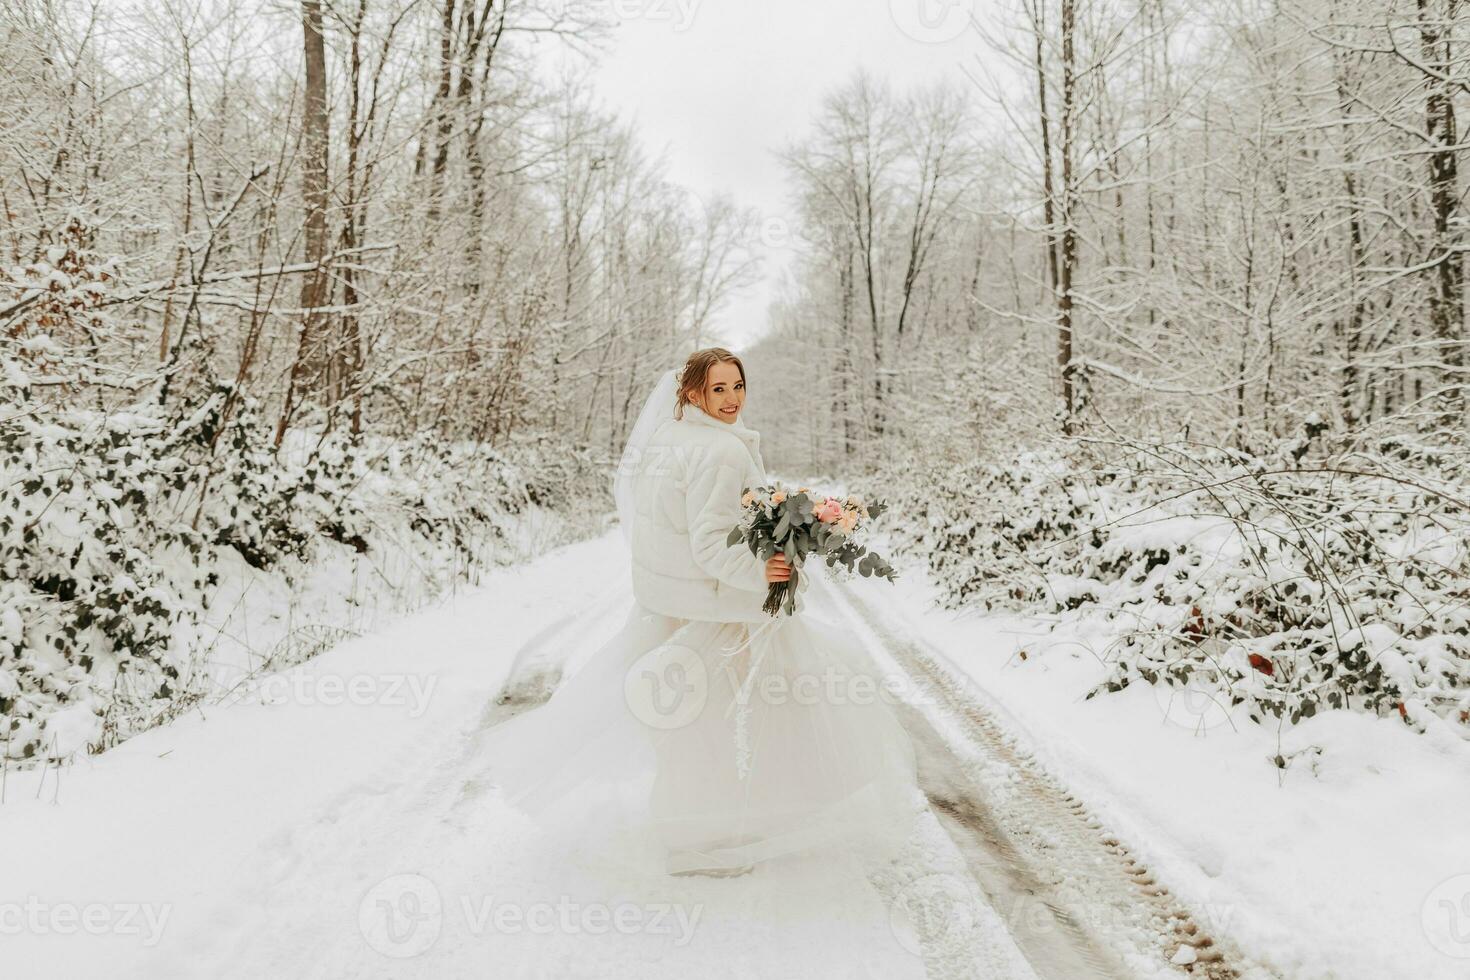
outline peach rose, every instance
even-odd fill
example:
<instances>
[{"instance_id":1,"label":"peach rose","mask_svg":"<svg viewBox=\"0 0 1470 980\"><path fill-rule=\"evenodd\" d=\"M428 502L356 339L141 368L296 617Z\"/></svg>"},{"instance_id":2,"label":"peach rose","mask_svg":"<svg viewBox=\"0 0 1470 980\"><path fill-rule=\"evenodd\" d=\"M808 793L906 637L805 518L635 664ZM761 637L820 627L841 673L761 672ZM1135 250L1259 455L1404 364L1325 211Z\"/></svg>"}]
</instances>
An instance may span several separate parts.
<instances>
[{"instance_id":1,"label":"peach rose","mask_svg":"<svg viewBox=\"0 0 1470 980\"><path fill-rule=\"evenodd\" d=\"M823 523L830 523L839 519L844 512L837 501L830 499L825 499L814 511L814 516Z\"/></svg>"},{"instance_id":2,"label":"peach rose","mask_svg":"<svg viewBox=\"0 0 1470 980\"><path fill-rule=\"evenodd\" d=\"M771 498L772 504L781 504L786 498L786 492L783 490L777 490L772 494Z\"/></svg>"}]
</instances>

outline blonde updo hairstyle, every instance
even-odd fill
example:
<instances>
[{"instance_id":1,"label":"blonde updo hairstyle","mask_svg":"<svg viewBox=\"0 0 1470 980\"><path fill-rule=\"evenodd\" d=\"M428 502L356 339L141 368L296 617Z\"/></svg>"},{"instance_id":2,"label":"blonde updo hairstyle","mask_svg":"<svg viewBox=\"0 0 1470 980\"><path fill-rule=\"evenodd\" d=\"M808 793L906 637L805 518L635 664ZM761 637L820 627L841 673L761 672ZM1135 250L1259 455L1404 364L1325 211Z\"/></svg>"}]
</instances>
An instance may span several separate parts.
<instances>
[{"instance_id":1,"label":"blonde updo hairstyle","mask_svg":"<svg viewBox=\"0 0 1470 980\"><path fill-rule=\"evenodd\" d=\"M746 381L741 359L727 349L720 347L712 347L696 351L689 356L679 376L675 418L682 419L685 406L694 404L690 396L695 393L702 395L706 387L710 371L716 363L734 363L740 371L741 382Z\"/></svg>"}]
</instances>

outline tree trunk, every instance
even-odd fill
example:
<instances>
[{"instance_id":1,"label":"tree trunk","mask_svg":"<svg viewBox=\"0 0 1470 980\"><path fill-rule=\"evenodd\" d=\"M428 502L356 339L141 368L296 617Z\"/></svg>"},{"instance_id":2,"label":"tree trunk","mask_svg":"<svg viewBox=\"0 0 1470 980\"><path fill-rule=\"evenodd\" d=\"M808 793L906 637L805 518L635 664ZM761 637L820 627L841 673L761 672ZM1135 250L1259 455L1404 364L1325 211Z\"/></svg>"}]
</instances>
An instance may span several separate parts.
<instances>
[{"instance_id":1,"label":"tree trunk","mask_svg":"<svg viewBox=\"0 0 1470 980\"><path fill-rule=\"evenodd\" d=\"M1355 151L1351 143L1351 133L1346 114L1349 98L1342 56L1337 54L1337 92L1344 116L1342 126L1344 142L1342 152L1344 189L1347 197L1349 242L1349 281L1351 293L1348 313L1342 331L1342 348L1343 364L1339 388L1340 408L1345 426L1351 430L1362 417L1358 360L1362 353L1366 299L1361 279L1367 260L1362 210L1357 183Z\"/></svg>"},{"instance_id":2,"label":"tree trunk","mask_svg":"<svg viewBox=\"0 0 1470 980\"><path fill-rule=\"evenodd\" d=\"M341 238L344 250L350 254L360 242L363 223L362 207L358 197L367 191L359 182L358 171L362 133L360 129L361 34L366 12L367 0L359 0L349 51L349 104L347 124L347 147L345 209ZM338 376L341 380L341 396L351 397L351 432L356 435L362 432L362 377L363 357L359 317L357 306L359 300L354 263L348 263L342 270L344 311L341 316L341 335L336 353L339 360Z\"/></svg>"},{"instance_id":3,"label":"tree trunk","mask_svg":"<svg viewBox=\"0 0 1470 980\"><path fill-rule=\"evenodd\" d=\"M1070 322L1064 332L1061 320L1062 305L1060 243L1058 232L1058 207L1051 135L1052 127L1049 111L1047 76L1044 47L1045 25L1039 0L1032 14L1033 20L1035 67L1037 80L1043 197L1044 253L1050 299L1058 314L1057 361L1063 369L1062 394L1065 417L1071 418L1071 396L1070 377L1065 370L1071 359Z\"/></svg>"},{"instance_id":4,"label":"tree trunk","mask_svg":"<svg viewBox=\"0 0 1470 980\"><path fill-rule=\"evenodd\" d=\"M1453 98L1454 83L1450 31L1446 25L1454 22L1458 0L1444 0L1444 20L1436 20L1429 0L1417 0L1423 61L1435 74L1426 77L1426 131L1433 150L1428 157L1433 228L1432 245L1435 261L1430 273L1433 277L1430 295L1431 323L1440 351L1446 385L1450 386L1448 414L1457 418L1464 402L1458 368L1462 365L1463 306L1464 273L1458 233L1452 230L1458 216L1456 125Z\"/></svg>"},{"instance_id":5,"label":"tree trunk","mask_svg":"<svg viewBox=\"0 0 1470 980\"><path fill-rule=\"evenodd\" d=\"M1075 0L1061 0L1062 80L1062 108L1060 124L1061 180L1062 202L1061 215L1060 264L1057 281L1058 365L1061 375L1064 415L1063 430L1070 434L1075 428L1076 405L1072 291L1077 252L1076 216L1078 208L1074 171L1077 88L1075 56Z\"/></svg>"},{"instance_id":6,"label":"tree trunk","mask_svg":"<svg viewBox=\"0 0 1470 980\"><path fill-rule=\"evenodd\" d=\"M321 373L321 340L323 316L317 310L326 300L328 279L323 263L326 254L329 130L326 95L326 66L321 3L317 0L302 0L305 76L303 124L304 141L302 180L303 189L305 260L317 266L303 277L300 304L304 312L299 329L297 351L288 382L284 403L275 438L275 444L279 449L308 378Z\"/></svg>"},{"instance_id":7,"label":"tree trunk","mask_svg":"<svg viewBox=\"0 0 1470 980\"><path fill-rule=\"evenodd\" d=\"M852 377L853 293L853 259L851 242L847 240L848 244L837 260L840 316L839 326L840 334L838 346L839 358L837 408L843 421L844 457L850 456L856 449L855 421L852 416L854 408L851 395Z\"/></svg>"},{"instance_id":8,"label":"tree trunk","mask_svg":"<svg viewBox=\"0 0 1470 980\"><path fill-rule=\"evenodd\" d=\"M1454 66L1451 61L1449 26L1454 20L1458 0L1445 0L1444 22L1436 20L1431 0L1419 0L1419 33L1424 62L1435 75L1425 76L1427 92L1424 102L1424 125L1433 149L1429 155L1429 199L1435 225L1432 241L1435 263L1429 273L1434 277L1429 299L1430 323L1434 332L1449 389L1448 412L1456 417L1465 402L1460 388L1461 340L1464 330L1464 260L1458 249L1458 234L1451 230L1458 208L1458 160L1455 139Z\"/></svg>"}]
</instances>

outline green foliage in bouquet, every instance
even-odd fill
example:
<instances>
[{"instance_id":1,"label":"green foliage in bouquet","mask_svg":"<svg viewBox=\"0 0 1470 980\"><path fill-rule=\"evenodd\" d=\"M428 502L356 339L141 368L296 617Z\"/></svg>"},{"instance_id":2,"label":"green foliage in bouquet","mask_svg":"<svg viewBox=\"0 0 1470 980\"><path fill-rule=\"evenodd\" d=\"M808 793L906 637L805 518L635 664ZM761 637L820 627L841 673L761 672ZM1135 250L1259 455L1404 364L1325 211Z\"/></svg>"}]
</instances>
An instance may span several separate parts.
<instances>
[{"instance_id":1,"label":"green foliage in bouquet","mask_svg":"<svg viewBox=\"0 0 1470 980\"><path fill-rule=\"evenodd\" d=\"M833 568L840 564L850 573L855 571L865 577L878 576L893 582L897 574L887 561L860 542L867 522L887 510L885 502L864 503L856 494L843 497L817 495L804 487L792 492L779 484L745 489L742 500L746 513L726 538L729 547L744 541L755 556L766 562L780 551L793 570L789 581L771 583L762 610L775 617L783 610L789 615L794 613L799 572L809 556L815 553Z\"/></svg>"}]
</instances>

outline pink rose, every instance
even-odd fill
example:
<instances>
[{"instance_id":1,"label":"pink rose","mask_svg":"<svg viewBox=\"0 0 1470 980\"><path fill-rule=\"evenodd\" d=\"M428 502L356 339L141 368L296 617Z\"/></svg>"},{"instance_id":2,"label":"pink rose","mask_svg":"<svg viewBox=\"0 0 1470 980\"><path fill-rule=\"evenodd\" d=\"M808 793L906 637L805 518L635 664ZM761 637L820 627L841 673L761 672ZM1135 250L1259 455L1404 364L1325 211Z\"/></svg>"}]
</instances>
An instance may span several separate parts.
<instances>
[{"instance_id":1,"label":"pink rose","mask_svg":"<svg viewBox=\"0 0 1470 980\"><path fill-rule=\"evenodd\" d=\"M823 501L814 511L814 516L823 523L830 523L837 520L842 516L843 508L836 500L830 498Z\"/></svg>"}]
</instances>

